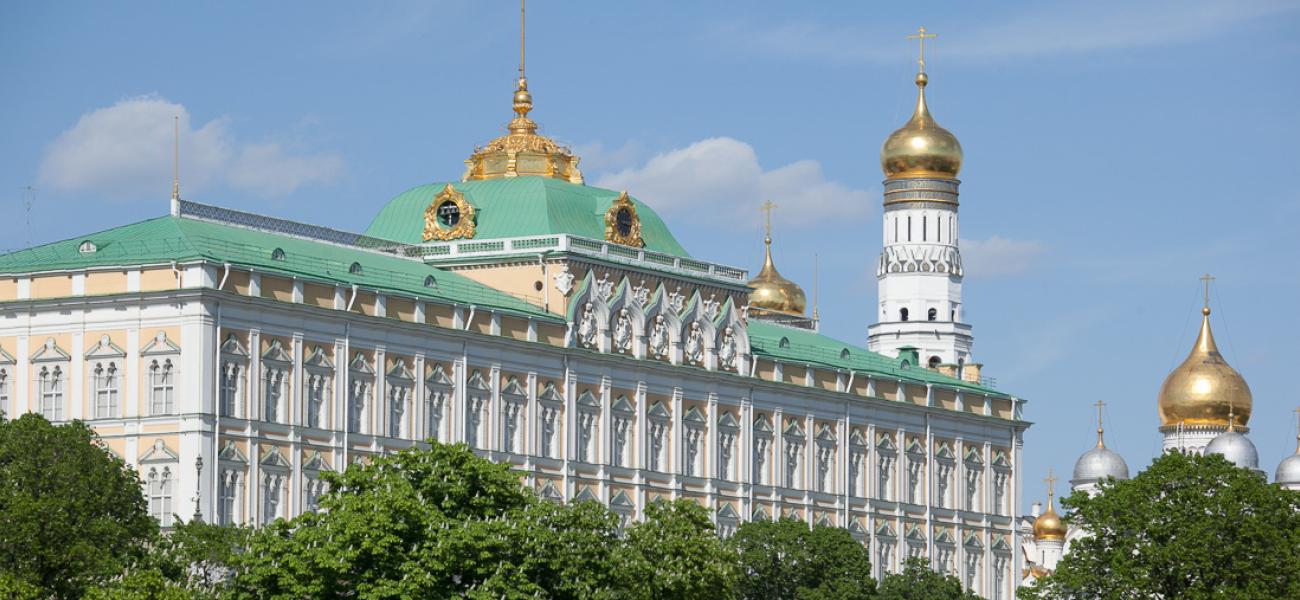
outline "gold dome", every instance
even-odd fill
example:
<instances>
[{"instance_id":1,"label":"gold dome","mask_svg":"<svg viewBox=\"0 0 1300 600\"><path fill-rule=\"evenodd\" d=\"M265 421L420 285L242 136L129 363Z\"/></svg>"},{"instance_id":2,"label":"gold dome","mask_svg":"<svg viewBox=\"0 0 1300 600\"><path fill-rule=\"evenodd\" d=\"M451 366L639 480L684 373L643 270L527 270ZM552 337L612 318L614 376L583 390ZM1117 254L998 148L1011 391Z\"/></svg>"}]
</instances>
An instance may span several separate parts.
<instances>
[{"instance_id":1,"label":"gold dome","mask_svg":"<svg viewBox=\"0 0 1300 600\"><path fill-rule=\"evenodd\" d=\"M751 309L760 313L765 312L778 313L795 316L804 316L806 307L806 299L804 291L795 283L781 276L774 265L771 253L771 235L765 237L765 260L760 272L747 284L754 289L750 294L749 304Z\"/></svg>"},{"instance_id":2,"label":"gold dome","mask_svg":"<svg viewBox=\"0 0 1300 600\"><path fill-rule=\"evenodd\" d=\"M1035 519L1033 527L1033 534L1035 541L1054 540L1064 540L1068 531L1066 526L1059 515L1054 511L1054 502L1049 494L1049 503L1046 511L1041 514Z\"/></svg>"},{"instance_id":3,"label":"gold dome","mask_svg":"<svg viewBox=\"0 0 1300 600\"><path fill-rule=\"evenodd\" d=\"M1249 419L1252 406L1252 395L1244 378L1224 360L1215 343L1209 322L1210 308L1202 309L1203 318L1198 338L1188 357L1166 377L1159 393L1158 407L1162 426L1188 425L1193 426L1227 426L1230 420L1238 427L1245 426Z\"/></svg>"},{"instance_id":4,"label":"gold dome","mask_svg":"<svg viewBox=\"0 0 1300 600\"><path fill-rule=\"evenodd\" d=\"M961 167L963 155L959 141L952 133L937 124L928 111L925 94L928 77L923 71L916 76L918 95L916 109L910 120L886 139L881 151L881 168L888 179L905 178L934 178L955 179Z\"/></svg>"},{"instance_id":5,"label":"gold dome","mask_svg":"<svg viewBox=\"0 0 1300 600\"><path fill-rule=\"evenodd\" d=\"M583 177L578 168L579 158L573 154L569 148L559 145L553 140L537 133L538 125L526 116L532 110L532 98L527 86L526 78L521 76L518 80L517 88L513 97L513 109L517 116L510 121L507 135L499 137L476 149L465 163L467 168L461 180L466 181L522 176L539 176L556 178L579 184L583 183Z\"/></svg>"}]
</instances>

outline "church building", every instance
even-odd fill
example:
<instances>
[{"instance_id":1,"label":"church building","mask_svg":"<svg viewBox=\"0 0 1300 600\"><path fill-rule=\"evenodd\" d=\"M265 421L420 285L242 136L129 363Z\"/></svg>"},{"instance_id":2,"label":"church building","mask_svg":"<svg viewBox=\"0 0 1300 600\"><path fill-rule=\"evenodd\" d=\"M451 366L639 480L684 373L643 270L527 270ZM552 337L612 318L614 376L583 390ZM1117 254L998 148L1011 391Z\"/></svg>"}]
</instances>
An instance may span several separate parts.
<instances>
[{"instance_id":1,"label":"church building","mask_svg":"<svg viewBox=\"0 0 1300 600\"><path fill-rule=\"evenodd\" d=\"M870 550L876 577L918 556L987 598L1012 598L1022 565L1017 525L1025 400L985 384L972 354L974 336L963 311L957 210L961 146L928 111L923 60L914 115L883 143L884 245L878 262L879 302L865 347L822 333L800 287L777 272L770 224L758 275L688 253L653 207L627 192L586 185L576 154L540 133L522 63L506 133L470 151L463 169L443 166L445 179L419 184L373 205L374 217L351 232L183 199L175 186L168 211L154 218L0 256L0 407L9 416L36 411L52 421L86 420L112 452L139 471L151 513L166 527L183 520L260 525L316 509L324 474L432 440L467 444L482 456L514 467L523 483L550 501L598 501L631 523L656 499L690 498L707 507L724 537L744 521L784 517L845 528Z\"/></svg>"}]
</instances>

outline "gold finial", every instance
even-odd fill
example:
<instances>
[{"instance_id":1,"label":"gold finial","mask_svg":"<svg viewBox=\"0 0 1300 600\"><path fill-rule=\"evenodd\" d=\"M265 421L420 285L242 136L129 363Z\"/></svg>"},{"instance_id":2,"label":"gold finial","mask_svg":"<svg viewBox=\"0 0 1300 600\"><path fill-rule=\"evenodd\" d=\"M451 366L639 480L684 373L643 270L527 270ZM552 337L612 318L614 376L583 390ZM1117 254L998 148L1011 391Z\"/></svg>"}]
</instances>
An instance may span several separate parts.
<instances>
[{"instance_id":1,"label":"gold finial","mask_svg":"<svg viewBox=\"0 0 1300 600\"><path fill-rule=\"evenodd\" d=\"M1052 468L1049 467L1048 476L1043 480L1047 483L1048 489L1048 495L1049 499L1048 503L1050 507L1054 506L1053 497L1054 499L1054 483L1059 479L1054 476Z\"/></svg>"},{"instance_id":2,"label":"gold finial","mask_svg":"<svg viewBox=\"0 0 1300 600\"><path fill-rule=\"evenodd\" d=\"M1227 428L1226 432L1235 432L1234 422L1235 418L1234 412L1234 408L1231 403L1229 403L1228 420Z\"/></svg>"},{"instance_id":3,"label":"gold finial","mask_svg":"<svg viewBox=\"0 0 1300 600\"><path fill-rule=\"evenodd\" d=\"M521 80L525 78L525 33L526 29L525 6L525 0L521 0L521 20L520 43L520 54L519 77Z\"/></svg>"},{"instance_id":4,"label":"gold finial","mask_svg":"<svg viewBox=\"0 0 1300 600\"><path fill-rule=\"evenodd\" d=\"M1203 315L1210 315L1209 298L1210 283L1216 278L1207 273L1200 278L1204 285L1204 292Z\"/></svg>"},{"instance_id":5,"label":"gold finial","mask_svg":"<svg viewBox=\"0 0 1300 600\"><path fill-rule=\"evenodd\" d=\"M771 212L778 206L769 200L763 203L760 208L765 214L765 244L771 245Z\"/></svg>"},{"instance_id":6,"label":"gold finial","mask_svg":"<svg viewBox=\"0 0 1300 600\"><path fill-rule=\"evenodd\" d=\"M513 97L513 110L518 116L510 122L509 130L513 133L534 133L537 129L537 124L526 117L532 108L532 98L528 88L525 73L525 31L526 27L525 14L525 0L521 0L520 60L517 87Z\"/></svg>"},{"instance_id":7,"label":"gold finial","mask_svg":"<svg viewBox=\"0 0 1300 600\"><path fill-rule=\"evenodd\" d=\"M174 115L174 145L173 168L173 181L172 200L179 200L179 115Z\"/></svg>"},{"instance_id":8,"label":"gold finial","mask_svg":"<svg viewBox=\"0 0 1300 600\"><path fill-rule=\"evenodd\" d=\"M906 39L914 39L919 41L919 72L924 74L925 70L924 45L925 39L930 39L937 38L937 34L926 33L928 32L922 25L916 34L908 35Z\"/></svg>"},{"instance_id":9,"label":"gold finial","mask_svg":"<svg viewBox=\"0 0 1300 600\"><path fill-rule=\"evenodd\" d=\"M814 252L814 270L813 293L813 306L812 317L815 322L819 320L818 302L819 292L819 254Z\"/></svg>"},{"instance_id":10,"label":"gold finial","mask_svg":"<svg viewBox=\"0 0 1300 600\"><path fill-rule=\"evenodd\" d=\"M1097 444L1098 449L1104 447L1103 435L1104 431L1103 424L1103 414L1102 412L1105 405L1105 401L1098 400L1094 405L1097 409L1097 433L1098 437Z\"/></svg>"}]
</instances>

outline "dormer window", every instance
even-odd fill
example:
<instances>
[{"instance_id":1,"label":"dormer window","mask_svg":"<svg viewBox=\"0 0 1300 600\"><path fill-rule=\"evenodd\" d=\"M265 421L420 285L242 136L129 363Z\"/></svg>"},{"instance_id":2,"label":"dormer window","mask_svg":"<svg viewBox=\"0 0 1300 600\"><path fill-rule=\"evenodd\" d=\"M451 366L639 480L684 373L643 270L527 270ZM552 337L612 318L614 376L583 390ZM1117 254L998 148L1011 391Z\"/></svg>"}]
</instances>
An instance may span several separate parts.
<instances>
[{"instance_id":1,"label":"dormer window","mask_svg":"<svg viewBox=\"0 0 1300 600\"><path fill-rule=\"evenodd\" d=\"M277 247L272 251L271 255L271 259L277 261L283 261L287 258L283 249Z\"/></svg>"},{"instance_id":2,"label":"dormer window","mask_svg":"<svg viewBox=\"0 0 1300 600\"><path fill-rule=\"evenodd\" d=\"M78 247L78 251L83 254L89 254L97 252L98 249L96 244L89 240L84 240Z\"/></svg>"},{"instance_id":3,"label":"dormer window","mask_svg":"<svg viewBox=\"0 0 1300 600\"><path fill-rule=\"evenodd\" d=\"M433 275L429 275L424 278L424 287L431 288L437 288L437 283L436 279Z\"/></svg>"},{"instance_id":4,"label":"dormer window","mask_svg":"<svg viewBox=\"0 0 1300 600\"><path fill-rule=\"evenodd\" d=\"M362 275L363 269L359 262L353 262L349 268L349 273L353 275Z\"/></svg>"},{"instance_id":5,"label":"dormer window","mask_svg":"<svg viewBox=\"0 0 1300 600\"><path fill-rule=\"evenodd\" d=\"M782 337L778 343L779 348L790 348L790 342L787 337Z\"/></svg>"}]
</instances>

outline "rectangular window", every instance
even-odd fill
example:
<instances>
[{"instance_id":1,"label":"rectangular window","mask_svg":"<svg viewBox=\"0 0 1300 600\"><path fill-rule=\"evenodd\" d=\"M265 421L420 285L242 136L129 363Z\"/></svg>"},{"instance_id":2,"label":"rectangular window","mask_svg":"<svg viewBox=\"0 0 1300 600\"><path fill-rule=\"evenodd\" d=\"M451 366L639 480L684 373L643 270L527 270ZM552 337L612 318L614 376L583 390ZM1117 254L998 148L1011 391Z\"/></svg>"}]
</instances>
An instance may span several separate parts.
<instances>
[{"instance_id":1,"label":"rectangular window","mask_svg":"<svg viewBox=\"0 0 1300 600\"><path fill-rule=\"evenodd\" d=\"M366 382L353 379L351 391L350 389L348 420L348 431L351 433L363 433L363 427L364 417L369 391L369 387Z\"/></svg>"},{"instance_id":2,"label":"rectangular window","mask_svg":"<svg viewBox=\"0 0 1300 600\"><path fill-rule=\"evenodd\" d=\"M149 505L150 515L156 519L162 527L171 527L173 523L172 496L172 478L170 468L165 466L160 470L155 467L150 469L148 485L149 489Z\"/></svg>"},{"instance_id":3,"label":"rectangular window","mask_svg":"<svg viewBox=\"0 0 1300 600\"><path fill-rule=\"evenodd\" d=\"M175 410L174 381L174 367L171 359L166 359L161 363L156 360L152 361L150 367L150 386L151 414L158 415L173 414Z\"/></svg>"},{"instance_id":4,"label":"rectangular window","mask_svg":"<svg viewBox=\"0 0 1300 600\"><path fill-rule=\"evenodd\" d=\"M7 410L10 395L9 384L9 375L7 369L0 369L0 410ZM0 415L0 419L4 418Z\"/></svg>"},{"instance_id":5,"label":"rectangular window","mask_svg":"<svg viewBox=\"0 0 1300 600\"><path fill-rule=\"evenodd\" d=\"M231 470L223 470L220 477L218 495L218 525L231 525L237 522L236 509L241 477L238 472Z\"/></svg>"},{"instance_id":6,"label":"rectangular window","mask_svg":"<svg viewBox=\"0 0 1300 600\"><path fill-rule=\"evenodd\" d=\"M119 416L119 380L117 367L112 361L106 364L97 363L92 376L92 385L96 418L113 418Z\"/></svg>"},{"instance_id":7,"label":"rectangular window","mask_svg":"<svg viewBox=\"0 0 1300 600\"><path fill-rule=\"evenodd\" d=\"M265 416L267 422L276 423L280 422L281 404L284 396L285 378L285 371L281 369L266 369L264 378L262 391Z\"/></svg>"},{"instance_id":8,"label":"rectangular window","mask_svg":"<svg viewBox=\"0 0 1300 600\"><path fill-rule=\"evenodd\" d=\"M283 516L281 512L284 476L276 474L267 474L264 479L262 492L263 506L262 522L266 525Z\"/></svg>"},{"instance_id":9,"label":"rectangular window","mask_svg":"<svg viewBox=\"0 0 1300 600\"><path fill-rule=\"evenodd\" d=\"M425 402L426 418L426 429L425 434L426 438L441 441L446 441L443 430L445 400L450 396L450 391L432 387L426 387L426 398Z\"/></svg>"},{"instance_id":10,"label":"rectangular window","mask_svg":"<svg viewBox=\"0 0 1300 600\"><path fill-rule=\"evenodd\" d=\"M48 421L63 421L64 409L64 393L63 384L64 374L60 366L50 367L42 367L39 376L40 408L42 414Z\"/></svg>"},{"instance_id":11,"label":"rectangular window","mask_svg":"<svg viewBox=\"0 0 1300 600\"><path fill-rule=\"evenodd\" d=\"M227 361L222 364L220 384L220 392L221 416L234 417L238 416L237 411L237 403L239 396L240 382L242 374L242 365Z\"/></svg>"},{"instance_id":12,"label":"rectangular window","mask_svg":"<svg viewBox=\"0 0 1300 600\"><path fill-rule=\"evenodd\" d=\"M389 437L398 438L405 437L406 430L405 423L406 406L410 391L410 386L389 384Z\"/></svg>"}]
</instances>

